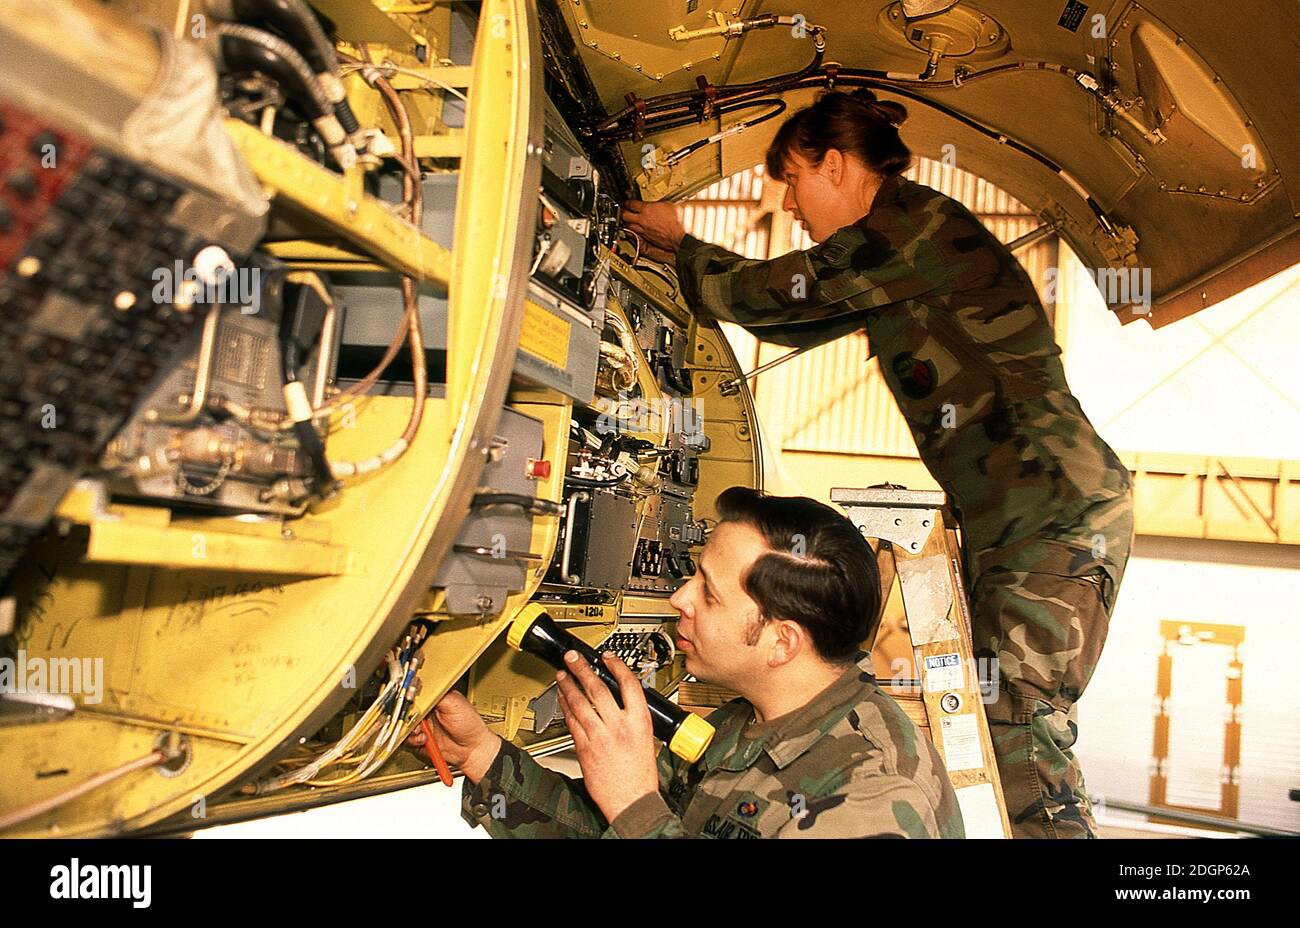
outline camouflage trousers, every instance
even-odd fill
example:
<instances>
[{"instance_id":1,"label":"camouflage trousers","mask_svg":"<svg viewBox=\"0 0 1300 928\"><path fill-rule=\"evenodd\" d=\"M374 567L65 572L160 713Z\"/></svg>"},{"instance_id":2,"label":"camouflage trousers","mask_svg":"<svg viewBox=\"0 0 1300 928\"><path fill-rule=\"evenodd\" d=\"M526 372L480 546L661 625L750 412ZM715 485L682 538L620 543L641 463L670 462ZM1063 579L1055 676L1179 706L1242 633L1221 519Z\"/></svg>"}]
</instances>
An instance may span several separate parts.
<instances>
[{"instance_id":1,"label":"camouflage trousers","mask_svg":"<svg viewBox=\"0 0 1300 928\"><path fill-rule=\"evenodd\" d=\"M1103 648L1116 592L1111 577L1101 569L1078 577L993 568L978 576L972 592L972 618L975 653L998 657L999 686L996 701L986 706L990 730L1014 837L1096 837L1096 828L1080 765L1071 750L1078 732L1075 704L1093 673Z\"/></svg>"}]
</instances>

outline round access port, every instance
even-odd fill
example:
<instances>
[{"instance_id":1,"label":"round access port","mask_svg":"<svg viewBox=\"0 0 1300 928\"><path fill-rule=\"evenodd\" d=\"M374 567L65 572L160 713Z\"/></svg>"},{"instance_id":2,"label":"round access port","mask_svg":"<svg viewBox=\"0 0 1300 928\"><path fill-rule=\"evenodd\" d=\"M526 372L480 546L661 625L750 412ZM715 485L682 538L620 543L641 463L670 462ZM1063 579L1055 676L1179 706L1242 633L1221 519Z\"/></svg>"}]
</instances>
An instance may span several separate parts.
<instances>
[{"instance_id":1,"label":"round access port","mask_svg":"<svg viewBox=\"0 0 1300 928\"><path fill-rule=\"evenodd\" d=\"M188 768L193 758L192 744L188 736L183 734L179 736L177 754L157 767L158 773L163 776L169 778L178 776ZM154 742L155 750L169 751L172 737L172 733L162 732Z\"/></svg>"},{"instance_id":2,"label":"round access port","mask_svg":"<svg viewBox=\"0 0 1300 928\"><path fill-rule=\"evenodd\" d=\"M901 1L887 5L881 12L880 17L885 34L897 36L901 41L928 55L933 47L942 48L944 57L975 60L995 58L1004 54L1010 47L1009 35L1002 25L993 18L966 4L933 15L908 19L903 12Z\"/></svg>"}]
</instances>

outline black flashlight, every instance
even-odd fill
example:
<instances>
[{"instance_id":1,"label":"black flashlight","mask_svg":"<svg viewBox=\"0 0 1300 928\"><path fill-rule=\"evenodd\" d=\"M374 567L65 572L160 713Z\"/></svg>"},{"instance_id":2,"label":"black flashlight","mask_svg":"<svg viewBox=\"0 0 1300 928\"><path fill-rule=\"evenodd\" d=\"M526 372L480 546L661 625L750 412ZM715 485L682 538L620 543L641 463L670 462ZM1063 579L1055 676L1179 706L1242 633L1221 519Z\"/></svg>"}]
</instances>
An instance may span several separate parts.
<instances>
[{"instance_id":1,"label":"black flashlight","mask_svg":"<svg viewBox=\"0 0 1300 928\"><path fill-rule=\"evenodd\" d=\"M507 642L512 648L535 655L558 669L566 669L564 654L570 650L578 652L591 666L596 674L609 688L618 704L622 707L619 683L593 648L559 626L540 605L533 603L524 607L507 632ZM716 733L714 727L701 717L681 708L655 690L645 689L644 693L652 720L655 736L666 743L672 752L690 763L696 763Z\"/></svg>"}]
</instances>

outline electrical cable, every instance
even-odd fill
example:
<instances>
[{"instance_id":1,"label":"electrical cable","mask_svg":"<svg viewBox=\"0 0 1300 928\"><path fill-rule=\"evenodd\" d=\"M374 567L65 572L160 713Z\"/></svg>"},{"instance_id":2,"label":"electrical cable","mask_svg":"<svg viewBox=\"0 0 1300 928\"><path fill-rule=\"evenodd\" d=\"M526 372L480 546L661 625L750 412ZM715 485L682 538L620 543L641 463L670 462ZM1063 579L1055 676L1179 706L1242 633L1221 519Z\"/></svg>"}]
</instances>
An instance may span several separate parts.
<instances>
[{"instance_id":1,"label":"electrical cable","mask_svg":"<svg viewBox=\"0 0 1300 928\"><path fill-rule=\"evenodd\" d=\"M218 16L224 14L243 21L256 20L270 25L299 49L317 73L338 71L338 61L333 44L304 0L229 0L228 4L212 3Z\"/></svg>"},{"instance_id":2,"label":"electrical cable","mask_svg":"<svg viewBox=\"0 0 1300 928\"><path fill-rule=\"evenodd\" d=\"M603 480L573 476L566 476L566 482L576 486L591 488L610 488L619 486L624 483L631 477L630 473L617 478Z\"/></svg>"},{"instance_id":3,"label":"electrical cable","mask_svg":"<svg viewBox=\"0 0 1300 928\"><path fill-rule=\"evenodd\" d=\"M1076 178L1049 158L1027 145L939 102L918 94L918 90L952 89L973 80L1005 73L1037 70L1063 74L1070 77L1085 91L1102 99L1103 104L1113 109L1113 104L1099 89L1091 76L1072 68L1043 61L1029 61L998 66L956 78L952 82L908 81L889 78L891 72L826 65L817 73L809 75L807 68L789 75L777 76L756 84L714 87L716 106L734 105L774 93L826 85L865 86L896 94L936 110L1009 148L1028 156L1056 174L1076 192L1093 213L1102 229L1112 237L1119 235L1114 222ZM661 124L643 125L644 133L657 133L699 121L699 117L692 115ZM699 99L704 91L696 90L667 95L655 100ZM618 140L629 135L629 129L606 134L605 140ZM619 119L618 115L605 121L602 126L617 126ZM671 108L694 113L691 106L677 105ZM650 112L653 101L639 101L645 104L643 113ZM632 112L635 108L628 107L621 114Z\"/></svg>"},{"instance_id":4,"label":"electrical cable","mask_svg":"<svg viewBox=\"0 0 1300 928\"><path fill-rule=\"evenodd\" d=\"M787 104L782 99L763 99L752 101L747 101L725 109L727 113L736 109L764 105L773 106L772 110L756 118L739 122L703 139L699 140L673 152L666 158L666 164L671 167L689 155L702 148L776 117L787 109ZM717 112L723 113L724 109L720 107Z\"/></svg>"},{"instance_id":5,"label":"electrical cable","mask_svg":"<svg viewBox=\"0 0 1300 928\"><path fill-rule=\"evenodd\" d=\"M356 151L334 112L334 104L318 77L293 46L269 32L238 23L223 23L218 26L219 46L224 71L237 73L254 72L263 74L275 81L287 95L296 101L329 148L337 163L346 170L356 163Z\"/></svg>"},{"instance_id":6,"label":"electrical cable","mask_svg":"<svg viewBox=\"0 0 1300 928\"><path fill-rule=\"evenodd\" d=\"M398 66L389 62L385 62L379 65L373 65L374 69L387 76L394 74L402 74L432 85L457 98L463 102L468 102L468 98L462 91L443 81L414 69ZM344 73L364 70L365 66L348 64L342 68Z\"/></svg>"},{"instance_id":7,"label":"electrical cable","mask_svg":"<svg viewBox=\"0 0 1300 928\"><path fill-rule=\"evenodd\" d=\"M642 237L634 231L625 227L621 227L619 232L631 236L634 240L634 252L632 260L630 263L634 267L640 259L642 247Z\"/></svg>"},{"instance_id":8,"label":"electrical cable","mask_svg":"<svg viewBox=\"0 0 1300 928\"><path fill-rule=\"evenodd\" d=\"M388 656L389 672L389 682L381 689L380 693L352 727L338 742L304 766L262 780L253 785L252 792L259 795L296 784L331 785L319 782L319 775L322 771L338 764L354 763L346 757L374 734L374 725L381 714L382 708L404 677L404 670L396 660L394 652L390 651Z\"/></svg>"},{"instance_id":9,"label":"electrical cable","mask_svg":"<svg viewBox=\"0 0 1300 928\"><path fill-rule=\"evenodd\" d=\"M427 374L422 327L419 317L417 287L415 279L405 274L400 281L405 311L405 328L411 356L413 407L403 434L384 452L358 462L335 462L330 466L335 478L347 478L375 471L400 457L414 440L424 413L427 397ZM403 157L412 164L416 163L412 123L405 105L386 78L376 75L372 84L380 93L398 129L401 140ZM408 172L403 174L404 201L409 205L413 225L419 228L422 221L423 198L421 184ZM368 59L368 52L361 46L362 55Z\"/></svg>"},{"instance_id":10,"label":"electrical cable","mask_svg":"<svg viewBox=\"0 0 1300 928\"><path fill-rule=\"evenodd\" d=\"M658 106L665 106L681 101L694 101L704 95L704 90L688 90L670 93L645 100L637 100L598 124L594 130L596 135L602 136L629 116L648 116ZM814 56L804 67L795 72L776 78L711 88L716 92L756 90L767 92L772 86L772 80L795 79L815 73L822 64L825 51L825 28L805 25L805 29L814 33Z\"/></svg>"},{"instance_id":11,"label":"electrical cable","mask_svg":"<svg viewBox=\"0 0 1300 928\"><path fill-rule=\"evenodd\" d=\"M649 258L643 258L641 262L635 266L637 270L650 272L659 277L670 285L671 291L668 295L668 300L675 300L677 295L680 284L676 277L668 274L665 267Z\"/></svg>"},{"instance_id":12,"label":"electrical cable","mask_svg":"<svg viewBox=\"0 0 1300 928\"><path fill-rule=\"evenodd\" d=\"M359 381L343 389L327 404L316 410L315 414L317 418L335 415L351 400L368 393L396 358L405 340L413 318L417 314L411 304L404 301L404 313L392 339L375 367ZM404 202L409 204L411 185L419 188L419 173L413 156L408 161L405 152L405 139L403 139L403 156L397 159L407 173L403 183ZM341 53L343 59L369 67L363 61ZM368 75L362 72L367 81L383 79L375 72ZM402 124L395 119L400 133ZM391 105L389 98L385 95L385 103ZM410 149L413 155L413 141Z\"/></svg>"},{"instance_id":13,"label":"electrical cable","mask_svg":"<svg viewBox=\"0 0 1300 928\"><path fill-rule=\"evenodd\" d=\"M484 492L473 495L469 508L474 509L502 505L517 505L534 514L543 515L555 515L564 510L563 505L550 500L521 494L498 492Z\"/></svg>"},{"instance_id":14,"label":"electrical cable","mask_svg":"<svg viewBox=\"0 0 1300 928\"><path fill-rule=\"evenodd\" d=\"M845 68L835 63L822 66L820 58L814 57L814 61L800 70L758 81L738 84L712 86L707 89L714 95L715 107L737 98L816 85L825 82L832 86L843 78L869 78L904 88L935 90L956 89L970 82L1005 73L1032 71L1047 71L1070 76L1083 89L1096 96L1099 91L1090 86L1089 75L1068 66L1040 60L1022 61L1000 65L970 73L958 72L950 82L904 78L899 73L872 69ZM704 88L676 92L638 101L606 119L596 127L595 134L605 140L620 140L634 135L632 128L612 131L630 117L639 117L644 133L658 133L703 119ZM655 116L675 110L692 114L689 118L661 125ZM813 83L803 83L808 76L814 78Z\"/></svg>"},{"instance_id":15,"label":"electrical cable","mask_svg":"<svg viewBox=\"0 0 1300 928\"><path fill-rule=\"evenodd\" d=\"M354 145L361 142L360 125L347 100L346 91L341 82L339 60L334 45L329 39L316 16L304 0L217 0L213 5L219 14L228 9L231 15L243 21L256 20L271 26L298 48L314 70L342 128Z\"/></svg>"}]
</instances>

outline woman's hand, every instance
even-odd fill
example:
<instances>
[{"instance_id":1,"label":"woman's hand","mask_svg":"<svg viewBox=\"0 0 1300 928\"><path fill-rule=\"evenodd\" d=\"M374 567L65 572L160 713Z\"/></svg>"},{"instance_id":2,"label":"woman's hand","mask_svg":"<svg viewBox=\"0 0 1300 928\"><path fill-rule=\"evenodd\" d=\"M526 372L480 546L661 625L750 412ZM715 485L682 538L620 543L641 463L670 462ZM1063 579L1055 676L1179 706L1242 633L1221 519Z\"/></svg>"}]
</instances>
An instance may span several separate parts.
<instances>
[{"instance_id":1,"label":"woman's hand","mask_svg":"<svg viewBox=\"0 0 1300 928\"><path fill-rule=\"evenodd\" d=\"M626 665L611 652L604 655L605 666L618 679L623 707L619 707L610 690L578 653L570 650L565 656L570 673L557 672L559 701L570 730L588 793L610 823L629 805L641 797L658 791L657 752L651 719L641 683Z\"/></svg>"},{"instance_id":2,"label":"woman's hand","mask_svg":"<svg viewBox=\"0 0 1300 928\"><path fill-rule=\"evenodd\" d=\"M682 222L679 208L676 204L664 201L652 201L628 200L623 204L622 217L625 228L639 235L642 240L641 253L653 259L670 263L675 259L675 254L686 232Z\"/></svg>"},{"instance_id":3,"label":"woman's hand","mask_svg":"<svg viewBox=\"0 0 1300 928\"><path fill-rule=\"evenodd\" d=\"M427 717L439 751L448 763L458 766L472 783L477 784L488 771L496 757L502 741L499 736L491 732L479 714L461 693L453 690L445 694Z\"/></svg>"}]
</instances>

